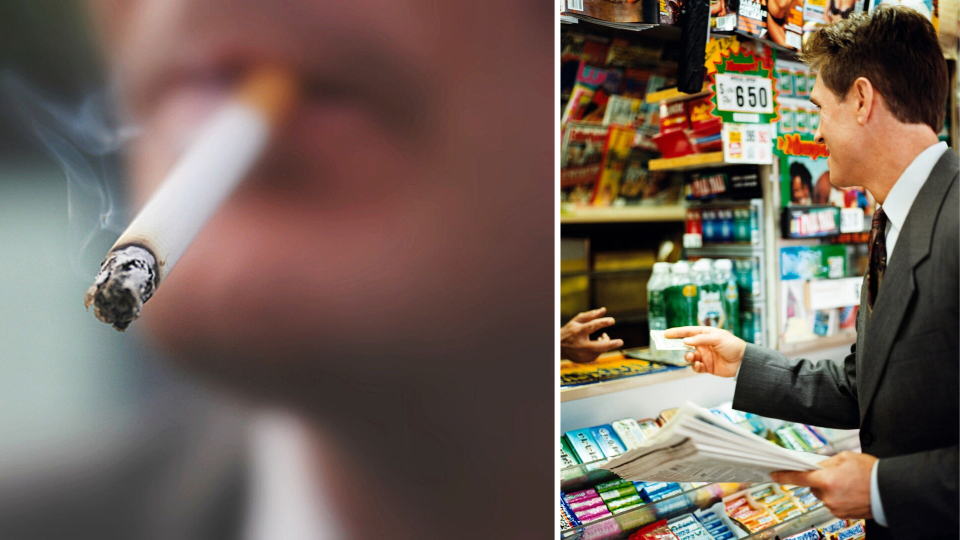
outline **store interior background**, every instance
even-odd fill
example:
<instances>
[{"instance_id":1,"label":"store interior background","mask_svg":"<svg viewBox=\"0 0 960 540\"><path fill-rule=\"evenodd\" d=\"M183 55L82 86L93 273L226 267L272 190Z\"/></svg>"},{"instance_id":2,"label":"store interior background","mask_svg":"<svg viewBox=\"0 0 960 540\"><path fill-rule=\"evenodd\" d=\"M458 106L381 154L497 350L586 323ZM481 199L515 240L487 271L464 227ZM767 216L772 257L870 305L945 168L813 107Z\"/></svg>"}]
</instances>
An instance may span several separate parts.
<instances>
[{"instance_id":1,"label":"store interior background","mask_svg":"<svg viewBox=\"0 0 960 540\"><path fill-rule=\"evenodd\" d=\"M617 325L604 330L613 338L624 339L624 350L649 346L646 285L655 261L664 260L671 262L690 256L708 256L719 258L740 255L739 248L724 251L722 246L709 253L683 249L683 238L688 226L686 210L692 205L684 200L683 186L692 172L724 169L716 167L697 166L678 171L667 171L672 177L667 186L651 200L617 202L610 206L568 203L568 194L561 197L561 283L560 288L561 326L579 312L605 306ZM602 424L621 417L656 417L661 410L679 405L687 399L710 407L733 399L734 381L699 375L613 392L590 392L561 390L561 431ZM780 247L819 245L819 239L790 240L782 238L780 231L780 167L760 167L765 217L763 238L756 250L766 252L763 290L758 303L764 306L763 344L777 346L789 357L839 361L849 354L853 338L850 332L802 343L784 345L777 331L780 296L779 283L766 283L779 267L776 260ZM637 67L668 74L675 74L680 35L678 29L659 27L642 31L625 31L581 21L577 24L561 24L561 50L572 35L592 36L602 41L621 40L664 51L660 61L646 63ZM956 56L947 54L948 64L953 82L951 94L953 117L951 146L956 148ZM778 60L797 61L794 52L778 47ZM864 230L869 231L870 215L865 215ZM865 245L860 245L859 259L865 255ZM662 157L654 150L649 153L652 158ZM711 203L701 203L699 207L708 209Z\"/></svg>"}]
</instances>

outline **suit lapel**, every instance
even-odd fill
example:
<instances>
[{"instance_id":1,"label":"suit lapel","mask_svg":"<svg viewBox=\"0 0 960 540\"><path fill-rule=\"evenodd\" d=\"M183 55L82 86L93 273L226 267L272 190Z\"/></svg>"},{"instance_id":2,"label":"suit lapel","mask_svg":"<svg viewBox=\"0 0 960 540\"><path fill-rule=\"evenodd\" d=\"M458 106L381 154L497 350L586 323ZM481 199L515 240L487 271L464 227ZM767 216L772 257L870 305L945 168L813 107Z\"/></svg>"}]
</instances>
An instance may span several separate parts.
<instances>
[{"instance_id":1,"label":"suit lapel","mask_svg":"<svg viewBox=\"0 0 960 540\"><path fill-rule=\"evenodd\" d=\"M929 255L934 227L943 201L956 173L958 156L948 149L931 172L930 176L914 201L897 240L894 252L885 272L872 314L866 318L863 354L858 360L858 390L861 423L866 415L886 367L890 352L906 312L915 292L914 268ZM862 291L860 311L867 315L866 294Z\"/></svg>"}]
</instances>

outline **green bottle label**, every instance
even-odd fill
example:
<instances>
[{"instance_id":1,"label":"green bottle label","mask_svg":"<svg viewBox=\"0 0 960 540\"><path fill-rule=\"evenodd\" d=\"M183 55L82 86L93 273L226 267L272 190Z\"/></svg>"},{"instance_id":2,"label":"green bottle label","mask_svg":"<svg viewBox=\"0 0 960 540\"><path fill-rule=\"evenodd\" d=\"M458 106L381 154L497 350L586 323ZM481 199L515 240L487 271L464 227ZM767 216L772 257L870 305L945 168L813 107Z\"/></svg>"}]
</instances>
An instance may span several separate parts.
<instances>
[{"instance_id":1,"label":"green bottle label","mask_svg":"<svg viewBox=\"0 0 960 540\"><path fill-rule=\"evenodd\" d=\"M700 287L698 303L697 318L697 324L702 326L723 327L725 320L721 294L718 286L711 284Z\"/></svg>"}]
</instances>

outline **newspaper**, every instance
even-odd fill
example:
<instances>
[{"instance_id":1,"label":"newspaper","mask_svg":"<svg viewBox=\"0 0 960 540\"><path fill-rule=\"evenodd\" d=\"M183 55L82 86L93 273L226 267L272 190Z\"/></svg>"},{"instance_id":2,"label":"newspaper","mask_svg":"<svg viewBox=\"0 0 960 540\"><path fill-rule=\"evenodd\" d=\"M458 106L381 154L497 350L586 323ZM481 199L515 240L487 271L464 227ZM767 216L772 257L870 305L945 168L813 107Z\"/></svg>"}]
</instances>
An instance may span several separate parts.
<instances>
[{"instance_id":1,"label":"newspaper","mask_svg":"<svg viewBox=\"0 0 960 540\"><path fill-rule=\"evenodd\" d=\"M785 470L804 471L819 469L819 463L825 456L785 449L747 430L715 416L707 410L688 401L668 423L654 436L641 442L641 445L610 460L602 467L625 479L633 481L682 482L770 482L770 472Z\"/></svg>"}]
</instances>

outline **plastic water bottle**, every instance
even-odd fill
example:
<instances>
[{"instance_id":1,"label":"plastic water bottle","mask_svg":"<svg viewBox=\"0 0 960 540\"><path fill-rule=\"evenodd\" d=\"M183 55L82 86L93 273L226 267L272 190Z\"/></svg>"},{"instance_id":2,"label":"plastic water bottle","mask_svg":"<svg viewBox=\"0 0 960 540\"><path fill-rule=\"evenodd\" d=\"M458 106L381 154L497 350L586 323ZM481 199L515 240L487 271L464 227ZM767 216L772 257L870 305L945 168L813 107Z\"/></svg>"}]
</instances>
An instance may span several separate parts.
<instances>
[{"instance_id":1,"label":"plastic water bottle","mask_svg":"<svg viewBox=\"0 0 960 540\"><path fill-rule=\"evenodd\" d=\"M698 290L697 315L697 325L723 328L725 320L720 288L714 281L712 265L709 260L701 259L694 263L691 277Z\"/></svg>"},{"instance_id":2,"label":"plastic water bottle","mask_svg":"<svg viewBox=\"0 0 960 540\"><path fill-rule=\"evenodd\" d=\"M667 322L665 296L665 292L670 284L670 264L665 262L659 262L654 264L651 277L647 284L648 308L648 322L650 330L664 330L668 329Z\"/></svg>"},{"instance_id":3,"label":"plastic water bottle","mask_svg":"<svg viewBox=\"0 0 960 540\"><path fill-rule=\"evenodd\" d=\"M667 322L668 328L683 326L689 326L696 325L697 315L697 287L691 280L689 264L683 260L672 265L670 284L666 291L665 298Z\"/></svg>"},{"instance_id":4,"label":"plastic water bottle","mask_svg":"<svg viewBox=\"0 0 960 540\"><path fill-rule=\"evenodd\" d=\"M741 330L739 304L739 288L736 280L732 272L733 264L730 259L722 259L715 262L714 267L714 280L721 287L722 301L724 310L726 314L726 322L723 328L742 338Z\"/></svg>"}]
</instances>

